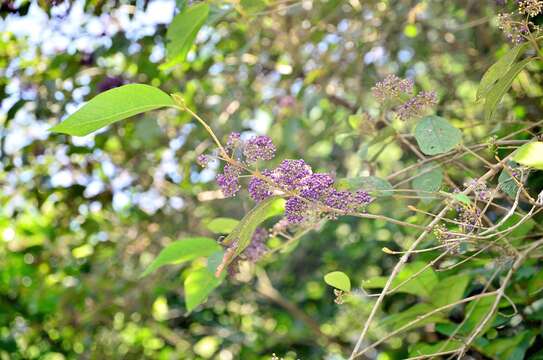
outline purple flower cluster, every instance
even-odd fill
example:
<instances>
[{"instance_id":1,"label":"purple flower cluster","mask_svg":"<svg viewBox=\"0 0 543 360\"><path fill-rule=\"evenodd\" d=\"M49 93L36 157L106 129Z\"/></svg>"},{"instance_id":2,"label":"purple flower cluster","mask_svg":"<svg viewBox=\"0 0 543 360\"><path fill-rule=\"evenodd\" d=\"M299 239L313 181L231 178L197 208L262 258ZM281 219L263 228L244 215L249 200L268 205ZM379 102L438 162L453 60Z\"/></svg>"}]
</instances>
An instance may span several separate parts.
<instances>
[{"instance_id":1,"label":"purple flower cluster","mask_svg":"<svg viewBox=\"0 0 543 360\"><path fill-rule=\"evenodd\" d=\"M377 82L371 90L374 97L379 101L383 102L390 99L394 99L398 98L402 94L410 94L413 90L414 84L412 80L408 79L402 79L393 74L387 76L383 81Z\"/></svg>"},{"instance_id":2,"label":"purple flower cluster","mask_svg":"<svg viewBox=\"0 0 543 360\"><path fill-rule=\"evenodd\" d=\"M243 147L243 152L248 163L253 163L259 160L270 160L274 158L276 149L274 143L273 145L272 139L267 136L261 136L263 135L253 137L246 142Z\"/></svg>"},{"instance_id":3,"label":"purple flower cluster","mask_svg":"<svg viewBox=\"0 0 543 360\"><path fill-rule=\"evenodd\" d=\"M437 94L433 91L426 92L421 92L401 105L395 110L397 115L400 119L404 121L413 118L417 117L422 116L427 109L437 104Z\"/></svg>"},{"instance_id":4,"label":"purple flower cluster","mask_svg":"<svg viewBox=\"0 0 543 360\"><path fill-rule=\"evenodd\" d=\"M265 243L268 238L268 233L265 229L261 228L257 228L254 233L252 237L251 242L245 249L243 253L247 260L253 263L258 261L268 250Z\"/></svg>"},{"instance_id":5,"label":"purple flower cluster","mask_svg":"<svg viewBox=\"0 0 543 360\"><path fill-rule=\"evenodd\" d=\"M241 173L240 169L230 164L226 164L223 170L223 174L218 174L216 181L223 193L224 197L231 197L235 196L241 187L239 181L239 177Z\"/></svg>"}]
</instances>

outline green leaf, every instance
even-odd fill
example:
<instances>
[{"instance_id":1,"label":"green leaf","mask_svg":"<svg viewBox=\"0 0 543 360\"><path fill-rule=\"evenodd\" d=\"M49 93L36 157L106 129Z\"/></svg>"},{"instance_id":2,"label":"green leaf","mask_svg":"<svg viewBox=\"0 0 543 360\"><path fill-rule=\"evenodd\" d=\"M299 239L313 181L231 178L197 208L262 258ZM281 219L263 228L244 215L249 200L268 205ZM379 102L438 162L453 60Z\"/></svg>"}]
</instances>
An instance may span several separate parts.
<instances>
[{"instance_id":1,"label":"green leaf","mask_svg":"<svg viewBox=\"0 0 543 360\"><path fill-rule=\"evenodd\" d=\"M536 335L530 330L525 330L512 337L502 338L493 340L487 345L482 348L482 353L491 358L498 359L517 360L521 360L525 359L525 354L528 349L533 343Z\"/></svg>"},{"instance_id":2,"label":"green leaf","mask_svg":"<svg viewBox=\"0 0 543 360\"><path fill-rule=\"evenodd\" d=\"M375 196L392 196L392 192L393 188L391 184L386 180L378 177L372 176L365 177L358 177L341 179L338 183L340 188L354 190L362 189L366 191Z\"/></svg>"},{"instance_id":3,"label":"green leaf","mask_svg":"<svg viewBox=\"0 0 543 360\"><path fill-rule=\"evenodd\" d=\"M277 210L284 208L284 199L278 196L272 196L260 202L257 206L250 210L228 236L224 239L223 243L226 245L231 245L235 244L235 251L226 251L223 260L218 269L218 274L230 264L250 243L253 235L257 227L264 221L269 218L277 215Z\"/></svg>"},{"instance_id":4,"label":"green leaf","mask_svg":"<svg viewBox=\"0 0 543 360\"><path fill-rule=\"evenodd\" d=\"M525 144L515 151L512 157L512 159L522 165L540 170L543 170L543 142L531 142L526 144Z\"/></svg>"},{"instance_id":5,"label":"green leaf","mask_svg":"<svg viewBox=\"0 0 543 360\"><path fill-rule=\"evenodd\" d=\"M496 82L508 71L521 53L526 50L528 44L524 43L517 46L511 49L505 54L495 63L486 71L482 78L478 88L476 97L477 101L485 97L491 89Z\"/></svg>"},{"instance_id":6,"label":"green leaf","mask_svg":"<svg viewBox=\"0 0 543 360\"><path fill-rule=\"evenodd\" d=\"M216 218L207 223L207 228L214 233L219 234L227 234L233 231L238 224L239 224L239 220L229 218L219 217L221 218Z\"/></svg>"},{"instance_id":7,"label":"green leaf","mask_svg":"<svg viewBox=\"0 0 543 360\"><path fill-rule=\"evenodd\" d=\"M76 136L85 136L99 129L117 121L148 111L164 107L174 107L176 106L173 100L169 95L157 88L142 84L129 84L109 90L98 95L85 104L81 108L59 124L50 129L50 131Z\"/></svg>"},{"instance_id":8,"label":"green leaf","mask_svg":"<svg viewBox=\"0 0 543 360\"><path fill-rule=\"evenodd\" d=\"M417 125L415 129L415 137L422 152L427 155L434 155L444 153L450 151L462 141L462 132L453 126L444 118L432 115L423 118Z\"/></svg>"},{"instance_id":9,"label":"green leaf","mask_svg":"<svg viewBox=\"0 0 543 360\"><path fill-rule=\"evenodd\" d=\"M170 65L184 61L190 49L193 44L197 34L200 29L207 20L209 13L209 6L203 2L184 9L179 14L175 16L171 24L169 25L166 36L167 44L167 55Z\"/></svg>"},{"instance_id":10,"label":"green leaf","mask_svg":"<svg viewBox=\"0 0 543 360\"><path fill-rule=\"evenodd\" d=\"M528 288L527 288L529 296L533 296L543 291L543 271L539 271L536 275L531 277L528 283Z\"/></svg>"},{"instance_id":11,"label":"green leaf","mask_svg":"<svg viewBox=\"0 0 543 360\"><path fill-rule=\"evenodd\" d=\"M419 176L412 180L412 185L415 190L430 192L434 192L438 191L441 187L443 178L443 172L440 166L436 167L434 164L430 164L427 166L422 168ZM425 196L427 194L422 193L421 196Z\"/></svg>"},{"instance_id":12,"label":"green leaf","mask_svg":"<svg viewBox=\"0 0 543 360\"><path fill-rule=\"evenodd\" d=\"M411 279L396 290L398 292L402 292L424 297L430 297L432 294L432 290L438 282L438 278L433 269L430 267L426 269L416 276L412 277L415 274L422 270L422 268L427 264L423 262L414 262L406 265L400 272L392 284L393 289L405 281L410 278ZM365 289L376 288L383 288L387 281L388 277L380 276L364 281L362 285Z\"/></svg>"},{"instance_id":13,"label":"green leaf","mask_svg":"<svg viewBox=\"0 0 543 360\"><path fill-rule=\"evenodd\" d=\"M471 333L486 317L489 311L490 311L495 300L495 296L487 296L473 301L468 304L465 309L466 318L462 327L459 332L462 335L467 335ZM492 325L496 316L496 313L494 313L491 318L486 324L481 333L484 334Z\"/></svg>"},{"instance_id":14,"label":"green leaf","mask_svg":"<svg viewBox=\"0 0 543 360\"><path fill-rule=\"evenodd\" d=\"M224 256L224 250L220 250L216 252L215 252L208 257L207 260L207 267L210 272L215 273L218 267L221 263Z\"/></svg>"},{"instance_id":15,"label":"green leaf","mask_svg":"<svg viewBox=\"0 0 543 360\"><path fill-rule=\"evenodd\" d=\"M453 303L462 299L466 289L469 283L470 277L469 275L460 274L458 275L450 276L443 279L438 282L432 290L432 296L431 300L432 304L436 307L440 307L449 304Z\"/></svg>"},{"instance_id":16,"label":"green leaf","mask_svg":"<svg viewBox=\"0 0 543 360\"><path fill-rule=\"evenodd\" d=\"M434 307L429 304L423 303L418 303L411 307L395 314L390 315L386 317L381 321L380 325L384 326L385 328L396 329L400 328L415 320L420 316L424 315L434 310ZM439 314L434 314L416 323L409 327L409 329L412 329L424 326L432 323L447 322L443 315Z\"/></svg>"},{"instance_id":17,"label":"green leaf","mask_svg":"<svg viewBox=\"0 0 543 360\"><path fill-rule=\"evenodd\" d=\"M485 120L488 121L492 118L499 103L505 94L509 89L512 83L517 76L529 62L533 60L532 58L527 58L517 63L510 68L491 89L488 93L486 97L485 105L484 106Z\"/></svg>"},{"instance_id":18,"label":"green leaf","mask_svg":"<svg viewBox=\"0 0 543 360\"><path fill-rule=\"evenodd\" d=\"M324 281L329 285L338 289L346 292L350 292L351 288L351 282L348 276L344 273L340 271L335 271L333 272L327 273L324 277Z\"/></svg>"},{"instance_id":19,"label":"green leaf","mask_svg":"<svg viewBox=\"0 0 543 360\"><path fill-rule=\"evenodd\" d=\"M471 199L466 194L458 193L454 193L450 195L457 201L468 205L472 204L471 203Z\"/></svg>"},{"instance_id":20,"label":"green leaf","mask_svg":"<svg viewBox=\"0 0 543 360\"><path fill-rule=\"evenodd\" d=\"M218 278L210 271L206 268L201 268L190 273L185 280L184 287L186 307L189 312L193 310L197 306L204 302L212 291L220 285L222 278Z\"/></svg>"},{"instance_id":21,"label":"green leaf","mask_svg":"<svg viewBox=\"0 0 543 360\"><path fill-rule=\"evenodd\" d=\"M204 237L193 237L173 242L163 249L143 273L141 276L145 276L153 272L160 267L169 264L177 264L195 259L199 257L203 257L208 256L218 251L222 250L221 246L213 239Z\"/></svg>"},{"instance_id":22,"label":"green leaf","mask_svg":"<svg viewBox=\"0 0 543 360\"><path fill-rule=\"evenodd\" d=\"M267 1L263 0L240 0L240 4L244 12L251 14L254 13L259 12L265 9L267 5Z\"/></svg>"},{"instance_id":23,"label":"green leaf","mask_svg":"<svg viewBox=\"0 0 543 360\"><path fill-rule=\"evenodd\" d=\"M521 223L523 216L518 214L514 213L501 225L498 228L499 231L506 231L510 229L514 229L507 234L510 238L509 242L515 245L519 245L523 240L521 239L529 234L536 225L536 223L532 218L525 220Z\"/></svg>"},{"instance_id":24,"label":"green leaf","mask_svg":"<svg viewBox=\"0 0 543 360\"><path fill-rule=\"evenodd\" d=\"M500 185L501 190L511 197L511 198L515 198L518 191L518 186L514 179L511 176L505 169L503 169L500 174L498 178L498 181Z\"/></svg>"},{"instance_id":25,"label":"green leaf","mask_svg":"<svg viewBox=\"0 0 543 360\"><path fill-rule=\"evenodd\" d=\"M451 351L462 348L463 344L460 340L451 340L449 341L441 341L433 344L419 343L414 345L409 348L409 357L414 357L426 355L430 355L435 353L447 351Z\"/></svg>"}]
</instances>

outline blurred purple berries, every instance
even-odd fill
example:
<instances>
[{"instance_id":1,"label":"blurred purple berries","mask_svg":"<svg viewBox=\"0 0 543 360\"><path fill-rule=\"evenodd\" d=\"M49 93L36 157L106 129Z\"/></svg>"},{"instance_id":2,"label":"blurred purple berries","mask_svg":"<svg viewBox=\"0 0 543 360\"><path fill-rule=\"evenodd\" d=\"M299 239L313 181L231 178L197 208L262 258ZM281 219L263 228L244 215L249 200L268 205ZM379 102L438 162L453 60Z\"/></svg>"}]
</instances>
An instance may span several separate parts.
<instances>
[{"instance_id":1,"label":"blurred purple berries","mask_svg":"<svg viewBox=\"0 0 543 360\"><path fill-rule=\"evenodd\" d=\"M121 86L125 84L125 80L121 77L117 76L107 76L101 81L97 84L97 89L99 93Z\"/></svg>"},{"instance_id":2,"label":"blurred purple berries","mask_svg":"<svg viewBox=\"0 0 543 360\"><path fill-rule=\"evenodd\" d=\"M243 253L247 259L249 261L254 263L261 259L262 257L269 250L266 246L266 240L269 238L268 233L265 229L261 228L257 228L254 233L251 239L251 243L246 247Z\"/></svg>"},{"instance_id":3,"label":"blurred purple berries","mask_svg":"<svg viewBox=\"0 0 543 360\"><path fill-rule=\"evenodd\" d=\"M381 102L388 100L399 98L398 97L403 94L410 94L413 90L414 84L412 80L408 79L402 79L392 74L387 76L383 81L377 82L373 88L371 89L374 97Z\"/></svg>"},{"instance_id":4,"label":"blurred purple berries","mask_svg":"<svg viewBox=\"0 0 543 360\"><path fill-rule=\"evenodd\" d=\"M259 160L270 160L274 158L276 149L270 137L262 135L250 138L243 146L243 152L248 163L253 163Z\"/></svg>"},{"instance_id":5,"label":"blurred purple berries","mask_svg":"<svg viewBox=\"0 0 543 360\"><path fill-rule=\"evenodd\" d=\"M209 158L208 156L204 154L199 154L197 158L197 164L204 168L208 166L209 162Z\"/></svg>"},{"instance_id":6,"label":"blurred purple berries","mask_svg":"<svg viewBox=\"0 0 543 360\"><path fill-rule=\"evenodd\" d=\"M429 108L437 104L437 94L433 91L426 92L421 92L414 97L410 99L396 109L396 113L399 119L403 120L403 121L422 116Z\"/></svg>"}]
</instances>

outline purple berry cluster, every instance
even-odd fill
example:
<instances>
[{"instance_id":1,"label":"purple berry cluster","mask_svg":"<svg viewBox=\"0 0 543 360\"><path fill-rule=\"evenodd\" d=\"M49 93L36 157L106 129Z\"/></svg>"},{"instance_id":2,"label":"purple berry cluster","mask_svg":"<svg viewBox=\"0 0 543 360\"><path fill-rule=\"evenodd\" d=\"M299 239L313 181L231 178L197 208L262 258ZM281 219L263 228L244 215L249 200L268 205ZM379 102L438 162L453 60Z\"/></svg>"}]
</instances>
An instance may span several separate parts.
<instances>
[{"instance_id":1,"label":"purple berry cluster","mask_svg":"<svg viewBox=\"0 0 543 360\"><path fill-rule=\"evenodd\" d=\"M519 11L520 14L529 16L530 17L534 17L541 13L543 10L543 1L539 0L517 0Z\"/></svg>"},{"instance_id":2,"label":"purple berry cluster","mask_svg":"<svg viewBox=\"0 0 543 360\"><path fill-rule=\"evenodd\" d=\"M414 85L413 81L409 79L402 79L393 74L391 74L381 81L376 83L374 87L371 89L373 95L378 101L383 102L387 100L393 99L397 99L400 95L404 94L408 94L412 93Z\"/></svg>"},{"instance_id":3,"label":"purple berry cluster","mask_svg":"<svg viewBox=\"0 0 543 360\"><path fill-rule=\"evenodd\" d=\"M367 205L373 200L367 192L361 190L354 192L337 190L333 187L334 179L331 175L324 173L313 173L312 168L302 159L297 160L287 159L282 161L278 167L273 170L267 170L261 174L265 179L253 176L249 184L249 194L256 201L260 201L269 196L276 190L284 193L288 196L285 208L285 216L290 224L299 224L306 221L311 222L316 221L327 207L340 212L351 212Z\"/></svg>"},{"instance_id":4,"label":"purple berry cluster","mask_svg":"<svg viewBox=\"0 0 543 360\"><path fill-rule=\"evenodd\" d=\"M204 154L200 154L197 158L196 163L197 161L197 164L204 168L208 166L210 160L208 156Z\"/></svg>"},{"instance_id":5,"label":"purple berry cluster","mask_svg":"<svg viewBox=\"0 0 543 360\"><path fill-rule=\"evenodd\" d=\"M530 26L535 27L535 26L532 22L522 23L517 20L514 13L503 13L498 15L498 26L500 30L504 33L508 41L514 44L519 44L526 41L526 37L530 31Z\"/></svg>"},{"instance_id":6,"label":"purple berry cluster","mask_svg":"<svg viewBox=\"0 0 543 360\"><path fill-rule=\"evenodd\" d=\"M394 75L389 75L383 80L376 83L372 90L373 95L378 101L383 102L390 100L402 103L393 110L399 118L404 121L413 118L422 116L427 109L437 104L437 97L434 91L422 92L414 96L411 95L413 91L414 85L413 81L409 79L402 79ZM405 101L402 95L410 95L409 99Z\"/></svg>"},{"instance_id":7,"label":"purple berry cluster","mask_svg":"<svg viewBox=\"0 0 543 360\"><path fill-rule=\"evenodd\" d=\"M253 172L248 184L248 191L252 199L259 202L271 196L275 193L284 195L286 199L285 212L285 218L288 225L315 222L325 214L331 216L353 212L365 207L372 201L372 197L364 190L352 191L337 190L334 186L335 179L328 173L314 173L310 165L302 159L285 159L273 170L266 169ZM223 173L218 175L216 180L225 197L235 196L241 188L240 181L241 173L258 160L270 160L275 156L276 148L269 136L255 136L243 142L239 133L232 133L228 138L226 149L232 157L224 167ZM206 163L203 154L197 158L199 163ZM242 154L238 158L234 160L234 154Z\"/></svg>"},{"instance_id":8,"label":"purple berry cluster","mask_svg":"<svg viewBox=\"0 0 543 360\"><path fill-rule=\"evenodd\" d=\"M254 233L251 239L251 243L246 247L243 253L247 260L254 263L261 259L264 254L269 250L266 245L266 241L269 236L267 230L261 228L257 228Z\"/></svg>"},{"instance_id":9,"label":"purple berry cluster","mask_svg":"<svg viewBox=\"0 0 543 360\"><path fill-rule=\"evenodd\" d=\"M243 149L243 153L248 163L253 163L259 160L270 160L274 158L276 149L271 139L267 136L255 136L250 139L244 144Z\"/></svg>"},{"instance_id":10,"label":"purple berry cluster","mask_svg":"<svg viewBox=\"0 0 543 360\"><path fill-rule=\"evenodd\" d=\"M477 200L483 201L487 201L490 197L490 193L486 184L482 183L480 183L476 180L474 179L464 183L464 187L469 188L467 187L471 187L474 193Z\"/></svg>"},{"instance_id":11,"label":"purple berry cluster","mask_svg":"<svg viewBox=\"0 0 543 360\"><path fill-rule=\"evenodd\" d=\"M397 115L399 119L405 121L414 118L422 116L427 109L437 104L437 94L433 91L426 92L421 92L407 101L401 105L395 110Z\"/></svg>"},{"instance_id":12,"label":"purple berry cluster","mask_svg":"<svg viewBox=\"0 0 543 360\"><path fill-rule=\"evenodd\" d=\"M239 181L239 177L241 174L241 169L235 166L230 164L226 164L223 170L223 174L219 174L216 179L217 184L221 189L225 197L234 197L241 188Z\"/></svg>"}]
</instances>

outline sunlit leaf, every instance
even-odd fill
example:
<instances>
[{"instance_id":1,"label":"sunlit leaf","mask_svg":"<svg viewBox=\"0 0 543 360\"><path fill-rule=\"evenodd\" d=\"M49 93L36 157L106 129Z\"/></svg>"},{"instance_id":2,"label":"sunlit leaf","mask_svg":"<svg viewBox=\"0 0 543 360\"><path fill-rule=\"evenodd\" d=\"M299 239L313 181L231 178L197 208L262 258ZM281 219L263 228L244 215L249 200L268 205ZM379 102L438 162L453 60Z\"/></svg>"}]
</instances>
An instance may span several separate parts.
<instances>
[{"instance_id":1,"label":"sunlit leaf","mask_svg":"<svg viewBox=\"0 0 543 360\"><path fill-rule=\"evenodd\" d=\"M190 49L193 44L198 32L208 18L209 12L209 5L203 3L199 3L185 8L180 13L176 15L169 27L166 35L167 45L167 54L169 62L174 63L183 62Z\"/></svg>"},{"instance_id":2,"label":"sunlit leaf","mask_svg":"<svg viewBox=\"0 0 543 360\"><path fill-rule=\"evenodd\" d=\"M438 278L431 266L424 270L422 270L427 264L423 262L417 261L406 265L392 282L392 288L395 288L404 282L404 284L395 291L400 292L409 293L415 295L425 297L431 296L433 287L438 283ZM363 282L362 286L367 289L378 288L384 288L384 287L389 277L383 276L379 276L367 280ZM403 282L409 279L409 281Z\"/></svg>"},{"instance_id":3,"label":"sunlit leaf","mask_svg":"<svg viewBox=\"0 0 543 360\"><path fill-rule=\"evenodd\" d=\"M207 223L207 228L214 233L219 234L227 234L233 231L238 224L239 224L239 220L234 219L230 218L216 218Z\"/></svg>"},{"instance_id":4,"label":"sunlit leaf","mask_svg":"<svg viewBox=\"0 0 543 360\"><path fill-rule=\"evenodd\" d=\"M533 142L522 145L519 149L518 148L515 152L512 159L522 165L540 170L543 170L543 142Z\"/></svg>"},{"instance_id":5,"label":"sunlit leaf","mask_svg":"<svg viewBox=\"0 0 543 360\"><path fill-rule=\"evenodd\" d=\"M208 296L214 289L220 285L222 278L218 278L210 271L206 268L200 268L200 269L190 272L185 280L184 285L186 307L189 312L206 300Z\"/></svg>"},{"instance_id":6,"label":"sunlit leaf","mask_svg":"<svg viewBox=\"0 0 543 360\"><path fill-rule=\"evenodd\" d=\"M344 273L340 271L336 271L328 273L324 276L324 281L329 285L343 291L348 292L351 290L351 282L348 276Z\"/></svg>"},{"instance_id":7,"label":"sunlit leaf","mask_svg":"<svg viewBox=\"0 0 543 360\"><path fill-rule=\"evenodd\" d=\"M129 84L109 90L96 96L59 124L49 130L53 132L63 133L76 136L84 136L117 121L148 111L164 107L175 107L175 103L171 97L160 89L150 86L142 84Z\"/></svg>"},{"instance_id":8,"label":"sunlit leaf","mask_svg":"<svg viewBox=\"0 0 543 360\"><path fill-rule=\"evenodd\" d=\"M415 129L415 137L422 152L427 155L434 155L447 152L455 148L462 141L462 133L445 119L437 116L427 116L418 123Z\"/></svg>"},{"instance_id":9,"label":"sunlit leaf","mask_svg":"<svg viewBox=\"0 0 543 360\"><path fill-rule=\"evenodd\" d=\"M173 242L163 249L143 273L141 276L145 276L153 272L160 267L169 264L177 264L195 259L199 257L203 257L208 256L222 249L220 245L213 239L204 237L193 237Z\"/></svg>"}]
</instances>

